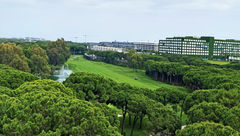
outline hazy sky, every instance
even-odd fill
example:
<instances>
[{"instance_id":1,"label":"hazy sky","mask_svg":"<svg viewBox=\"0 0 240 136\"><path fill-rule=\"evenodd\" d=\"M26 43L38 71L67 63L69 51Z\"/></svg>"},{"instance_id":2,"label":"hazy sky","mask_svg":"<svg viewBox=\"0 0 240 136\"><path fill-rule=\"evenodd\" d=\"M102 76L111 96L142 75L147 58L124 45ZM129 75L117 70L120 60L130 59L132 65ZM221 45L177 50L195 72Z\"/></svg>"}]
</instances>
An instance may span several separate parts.
<instances>
[{"instance_id":1,"label":"hazy sky","mask_svg":"<svg viewBox=\"0 0 240 136\"><path fill-rule=\"evenodd\" d=\"M157 41L166 37L179 36L187 36L191 35L196 36L209 35L217 38L230 39L240 39L240 0L0 0L0 37L41 37L46 39L55 40L56 38L63 37L68 40L74 40L74 37L82 37L85 33L87 36L87 41L111 41L115 40L120 41ZM79 38L79 42L83 40L83 38Z\"/></svg>"}]
</instances>

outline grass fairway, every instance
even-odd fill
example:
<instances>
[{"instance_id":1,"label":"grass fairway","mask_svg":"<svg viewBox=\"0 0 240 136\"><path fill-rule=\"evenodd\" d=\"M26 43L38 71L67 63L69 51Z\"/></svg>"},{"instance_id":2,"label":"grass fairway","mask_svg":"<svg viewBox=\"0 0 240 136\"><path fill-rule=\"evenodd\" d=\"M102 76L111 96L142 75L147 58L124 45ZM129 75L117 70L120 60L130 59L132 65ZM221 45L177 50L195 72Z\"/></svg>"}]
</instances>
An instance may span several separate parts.
<instances>
[{"instance_id":1,"label":"grass fairway","mask_svg":"<svg viewBox=\"0 0 240 136\"><path fill-rule=\"evenodd\" d=\"M230 63L226 61L217 61L211 60L207 60L205 61L211 64L222 65L226 65Z\"/></svg>"},{"instance_id":2,"label":"grass fairway","mask_svg":"<svg viewBox=\"0 0 240 136\"><path fill-rule=\"evenodd\" d=\"M102 75L108 78L110 78L118 82L127 83L132 84L130 85L135 86L143 88L155 89L163 86L171 88L176 88L180 89L184 91L187 91L187 89L183 87L175 86L159 82L159 81L152 80L151 78L146 75L144 70L138 70L136 73L133 69L125 67L124 67L108 64L101 62L90 61L83 58L83 56L75 55L74 55L68 60L67 64L69 65L69 69L73 70L73 72L88 72L97 74ZM138 80L133 79L137 76Z\"/></svg>"}]
</instances>

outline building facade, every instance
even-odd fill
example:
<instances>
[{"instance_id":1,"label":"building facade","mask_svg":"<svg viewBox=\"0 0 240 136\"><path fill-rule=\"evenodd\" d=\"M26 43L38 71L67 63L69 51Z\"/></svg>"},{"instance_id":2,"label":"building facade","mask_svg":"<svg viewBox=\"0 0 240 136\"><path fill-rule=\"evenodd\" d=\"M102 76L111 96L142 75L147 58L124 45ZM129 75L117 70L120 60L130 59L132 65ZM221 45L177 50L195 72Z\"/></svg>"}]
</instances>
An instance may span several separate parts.
<instances>
[{"instance_id":1,"label":"building facade","mask_svg":"<svg viewBox=\"0 0 240 136\"><path fill-rule=\"evenodd\" d=\"M202 37L198 38L194 37L175 37L171 38L166 38L166 40L160 40L159 42L158 49L159 53L179 54L186 55L191 55L202 56L203 58L212 59L226 58L236 60L240 59L240 41L232 40L222 40L216 39L213 37Z\"/></svg>"},{"instance_id":2,"label":"building facade","mask_svg":"<svg viewBox=\"0 0 240 136\"><path fill-rule=\"evenodd\" d=\"M112 47L125 48L130 47L128 48L133 48L134 47L134 43L132 42L122 42L114 41L112 42L100 42L99 45L104 46Z\"/></svg>"},{"instance_id":3,"label":"building facade","mask_svg":"<svg viewBox=\"0 0 240 136\"><path fill-rule=\"evenodd\" d=\"M124 49L123 48L109 47L103 46L93 45L95 46L91 46L87 47L91 50L100 51L113 51L120 52L124 52Z\"/></svg>"},{"instance_id":4,"label":"building facade","mask_svg":"<svg viewBox=\"0 0 240 136\"><path fill-rule=\"evenodd\" d=\"M134 49L137 51L158 51L158 44L157 43L143 42L134 42Z\"/></svg>"}]
</instances>

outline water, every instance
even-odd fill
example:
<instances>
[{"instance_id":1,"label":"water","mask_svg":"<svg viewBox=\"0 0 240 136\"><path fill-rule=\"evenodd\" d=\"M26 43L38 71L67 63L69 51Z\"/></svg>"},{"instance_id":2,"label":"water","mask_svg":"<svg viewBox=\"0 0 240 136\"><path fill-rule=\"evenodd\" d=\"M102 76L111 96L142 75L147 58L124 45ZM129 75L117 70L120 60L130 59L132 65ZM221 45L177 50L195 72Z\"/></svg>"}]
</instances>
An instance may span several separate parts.
<instances>
[{"instance_id":1,"label":"water","mask_svg":"<svg viewBox=\"0 0 240 136\"><path fill-rule=\"evenodd\" d=\"M67 78L71 75L72 71L73 70L69 70L68 65L64 65L66 66L62 66L60 70L57 72L58 74L53 76L57 77L57 80L55 81L61 82L61 83L67 79L65 78Z\"/></svg>"}]
</instances>

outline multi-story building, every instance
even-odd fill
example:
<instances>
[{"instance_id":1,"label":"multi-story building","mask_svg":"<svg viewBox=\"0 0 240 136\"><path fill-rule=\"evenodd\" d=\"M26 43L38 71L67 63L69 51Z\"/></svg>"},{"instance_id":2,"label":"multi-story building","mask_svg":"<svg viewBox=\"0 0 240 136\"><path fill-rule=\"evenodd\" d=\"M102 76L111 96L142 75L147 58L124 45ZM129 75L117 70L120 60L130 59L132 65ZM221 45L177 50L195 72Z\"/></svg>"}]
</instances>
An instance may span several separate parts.
<instances>
[{"instance_id":1,"label":"multi-story building","mask_svg":"<svg viewBox=\"0 0 240 136\"><path fill-rule=\"evenodd\" d=\"M112 47L125 48L133 48L134 47L134 43L132 42L122 42L115 41L111 42L100 42L99 45Z\"/></svg>"},{"instance_id":2,"label":"multi-story building","mask_svg":"<svg viewBox=\"0 0 240 136\"><path fill-rule=\"evenodd\" d=\"M193 55L202 56L203 58L214 59L222 58L226 58L234 60L239 60L240 58L240 41L230 39L226 40L225 40L214 39L214 37L202 37L198 38L194 37L175 37L171 38L166 38L166 40L159 40L158 51L161 53L179 54L188 55Z\"/></svg>"},{"instance_id":3,"label":"multi-story building","mask_svg":"<svg viewBox=\"0 0 240 136\"><path fill-rule=\"evenodd\" d=\"M137 51L158 51L158 44L157 43L143 42L134 42L134 49Z\"/></svg>"},{"instance_id":4,"label":"multi-story building","mask_svg":"<svg viewBox=\"0 0 240 136\"><path fill-rule=\"evenodd\" d=\"M124 52L124 49L123 48L109 47L103 46L93 45L95 46L91 46L87 47L91 50L102 51L113 51L120 52Z\"/></svg>"}]
</instances>

